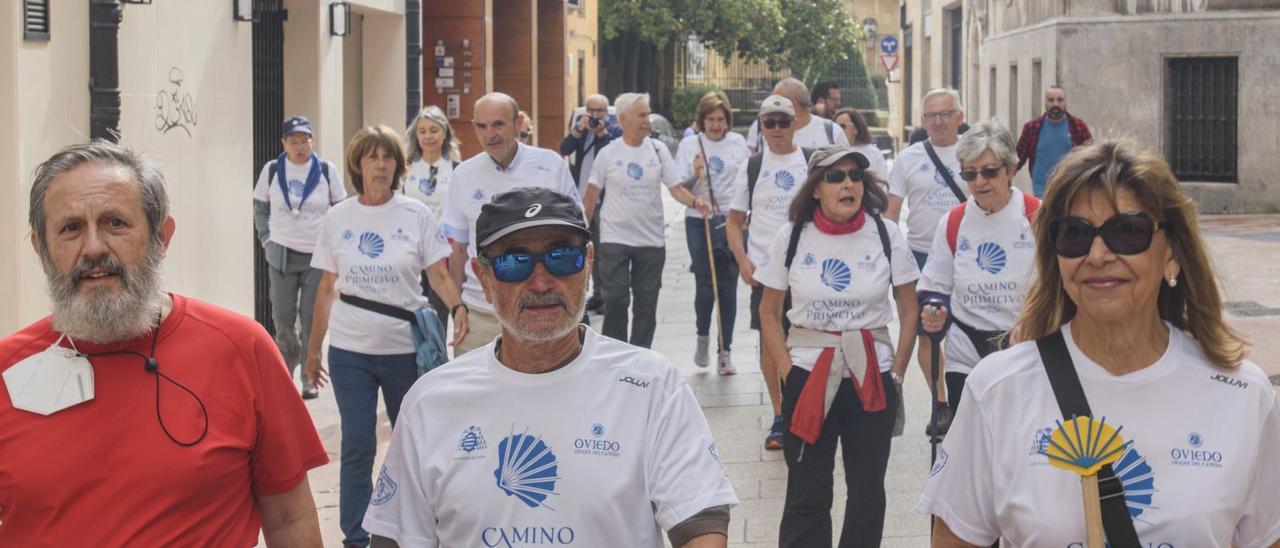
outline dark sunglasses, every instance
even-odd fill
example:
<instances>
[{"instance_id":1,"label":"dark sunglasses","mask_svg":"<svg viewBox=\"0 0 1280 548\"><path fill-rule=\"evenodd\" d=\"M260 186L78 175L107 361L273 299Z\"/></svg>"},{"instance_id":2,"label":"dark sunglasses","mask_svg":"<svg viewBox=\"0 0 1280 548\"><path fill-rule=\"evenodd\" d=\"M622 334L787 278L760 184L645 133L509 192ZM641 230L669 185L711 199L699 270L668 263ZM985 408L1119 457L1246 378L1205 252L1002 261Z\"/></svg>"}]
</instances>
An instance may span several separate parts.
<instances>
[{"instance_id":1,"label":"dark sunglasses","mask_svg":"<svg viewBox=\"0 0 1280 548\"><path fill-rule=\"evenodd\" d=\"M552 249L540 254L515 251L505 253L492 257L479 256L481 263L491 266L497 279L505 283L515 283L524 281L531 277L536 264L541 263L553 277L563 277L581 272L585 266L586 246L567 246Z\"/></svg>"},{"instance_id":2,"label":"dark sunglasses","mask_svg":"<svg viewBox=\"0 0 1280 548\"><path fill-rule=\"evenodd\" d=\"M1004 168L1004 166L993 168L986 168L979 170L963 170L959 172L959 176L965 181L975 181L977 177L980 173L984 179L991 180L997 177Z\"/></svg>"},{"instance_id":3,"label":"dark sunglasses","mask_svg":"<svg viewBox=\"0 0 1280 548\"><path fill-rule=\"evenodd\" d=\"M761 121L761 125L766 129L771 129L780 128L785 129L790 128L792 124L792 120L788 119L766 119Z\"/></svg>"},{"instance_id":4,"label":"dark sunglasses","mask_svg":"<svg viewBox=\"0 0 1280 548\"><path fill-rule=\"evenodd\" d=\"M1086 256L1090 251L1095 237L1101 236L1105 245L1114 253L1125 255L1132 255L1142 253L1148 249L1159 226L1146 212L1127 212L1116 215L1104 222L1101 226L1095 227L1089 221L1076 217L1061 217L1050 221L1049 232L1058 255L1068 258L1076 258Z\"/></svg>"},{"instance_id":5,"label":"dark sunglasses","mask_svg":"<svg viewBox=\"0 0 1280 548\"><path fill-rule=\"evenodd\" d=\"M839 169L833 168L828 170L824 174L824 181L828 183L840 183L844 181L847 176L850 181L857 182L862 182L864 179L864 171L855 168L847 171Z\"/></svg>"}]
</instances>

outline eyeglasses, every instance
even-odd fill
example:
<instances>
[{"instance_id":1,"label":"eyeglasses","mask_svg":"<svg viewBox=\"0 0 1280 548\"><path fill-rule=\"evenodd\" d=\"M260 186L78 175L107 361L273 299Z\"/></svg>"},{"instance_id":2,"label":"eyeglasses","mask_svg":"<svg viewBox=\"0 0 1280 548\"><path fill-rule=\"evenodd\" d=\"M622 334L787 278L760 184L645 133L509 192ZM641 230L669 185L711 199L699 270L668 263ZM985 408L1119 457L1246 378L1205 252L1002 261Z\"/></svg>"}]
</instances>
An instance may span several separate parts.
<instances>
[{"instance_id":1,"label":"eyeglasses","mask_svg":"<svg viewBox=\"0 0 1280 548\"><path fill-rule=\"evenodd\" d=\"M953 109L951 110L932 112L925 112L922 117L926 121L949 118L959 111Z\"/></svg>"},{"instance_id":2,"label":"eyeglasses","mask_svg":"<svg viewBox=\"0 0 1280 548\"><path fill-rule=\"evenodd\" d=\"M1101 226L1095 227L1088 221L1078 217L1063 217L1052 220L1049 226L1049 233L1054 243L1056 254L1066 258L1076 258L1086 256L1090 251L1095 237L1101 236L1105 245L1114 253L1125 255L1138 254L1147 251L1159 226L1146 212L1127 212L1116 215L1104 222Z\"/></svg>"},{"instance_id":3,"label":"eyeglasses","mask_svg":"<svg viewBox=\"0 0 1280 548\"><path fill-rule=\"evenodd\" d=\"M984 179L991 180L997 177L1005 166L1000 167L990 168L986 168L979 170L963 170L959 172L959 176L965 181L974 181L980 173Z\"/></svg>"},{"instance_id":4,"label":"eyeglasses","mask_svg":"<svg viewBox=\"0 0 1280 548\"><path fill-rule=\"evenodd\" d=\"M857 182L862 182L864 179L864 171L857 169L851 169L847 171L833 168L824 173L824 181L828 183L840 183L844 181L847 176L850 181Z\"/></svg>"},{"instance_id":5,"label":"eyeglasses","mask_svg":"<svg viewBox=\"0 0 1280 548\"><path fill-rule=\"evenodd\" d=\"M532 133L528 131L523 131L518 134L519 139L523 139L527 140L532 138Z\"/></svg>"},{"instance_id":6,"label":"eyeglasses","mask_svg":"<svg viewBox=\"0 0 1280 548\"><path fill-rule=\"evenodd\" d=\"M492 267L496 278L503 283L515 283L522 282L530 278L536 265L540 262L553 277L563 277L581 272L585 266L586 246L566 246L552 249L540 254L514 251L501 254L494 257L478 256L481 262Z\"/></svg>"},{"instance_id":7,"label":"eyeglasses","mask_svg":"<svg viewBox=\"0 0 1280 548\"><path fill-rule=\"evenodd\" d=\"M766 129L772 129L779 128L786 129L791 127L792 123L792 119L767 119L762 120L761 125Z\"/></svg>"}]
</instances>

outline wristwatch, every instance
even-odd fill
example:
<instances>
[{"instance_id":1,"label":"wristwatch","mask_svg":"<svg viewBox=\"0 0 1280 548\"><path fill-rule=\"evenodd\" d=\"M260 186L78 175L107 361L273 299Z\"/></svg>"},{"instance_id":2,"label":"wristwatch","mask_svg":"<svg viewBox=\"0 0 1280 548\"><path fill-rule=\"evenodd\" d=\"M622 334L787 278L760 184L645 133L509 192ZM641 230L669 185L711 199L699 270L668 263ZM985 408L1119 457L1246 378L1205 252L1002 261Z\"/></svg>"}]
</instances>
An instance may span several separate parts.
<instances>
[{"instance_id":1,"label":"wristwatch","mask_svg":"<svg viewBox=\"0 0 1280 548\"><path fill-rule=\"evenodd\" d=\"M450 308L450 317L456 317L456 312L457 314L458 309L463 309L469 311L469 307L464 303L459 303Z\"/></svg>"},{"instance_id":2,"label":"wristwatch","mask_svg":"<svg viewBox=\"0 0 1280 548\"><path fill-rule=\"evenodd\" d=\"M904 380L904 376L902 373L892 372L891 370L890 375L893 382L899 385L903 384Z\"/></svg>"}]
</instances>

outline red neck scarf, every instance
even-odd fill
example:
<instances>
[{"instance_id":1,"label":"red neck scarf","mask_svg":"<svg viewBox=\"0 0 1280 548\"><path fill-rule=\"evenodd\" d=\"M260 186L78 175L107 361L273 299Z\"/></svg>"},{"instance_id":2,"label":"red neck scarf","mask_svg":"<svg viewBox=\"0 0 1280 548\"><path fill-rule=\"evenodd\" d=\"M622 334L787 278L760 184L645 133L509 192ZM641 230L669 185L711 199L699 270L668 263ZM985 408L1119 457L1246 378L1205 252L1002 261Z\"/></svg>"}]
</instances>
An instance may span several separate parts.
<instances>
[{"instance_id":1,"label":"red neck scarf","mask_svg":"<svg viewBox=\"0 0 1280 548\"><path fill-rule=\"evenodd\" d=\"M859 209L857 213L850 221L841 223L830 219L823 212L821 207L815 208L814 219L815 225L820 232L830 235L840 235L853 233L862 228L865 223L865 210Z\"/></svg>"}]
</instances>

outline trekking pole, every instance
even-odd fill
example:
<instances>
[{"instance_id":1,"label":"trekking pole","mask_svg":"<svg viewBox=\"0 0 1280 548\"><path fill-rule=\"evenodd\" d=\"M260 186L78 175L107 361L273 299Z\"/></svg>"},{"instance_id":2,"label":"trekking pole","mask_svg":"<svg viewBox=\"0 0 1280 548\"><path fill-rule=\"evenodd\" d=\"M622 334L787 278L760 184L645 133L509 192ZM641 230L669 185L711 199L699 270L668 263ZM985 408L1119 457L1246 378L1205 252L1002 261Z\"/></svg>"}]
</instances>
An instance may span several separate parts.
<instances>
[{"instance_id":1,"label":"trekking pole","mask_svg":"<svg viewBox=\"0 0 1280 548\"><path fill-rule=\"evenodd\" d=\"M713 293L713 316L715 320L719 351L725 350L723 329L720 316L721 309L719 302L718 280L715 263L711 222L716 212L716 208L711 181L709 161L699 133L697 138L704 163L704 174L703 179L706 185L708 193L708 199L712 207L712 216L703 218L704 229ZM717 361L720 356L717 352Z\"/></svg>"},{"instance_id":2,"label":"trekking pole","mask_svg":"<svg viewBox=\"0 0 1280 548\"><path fill-rule=\"evenodd\" d=\"M930 343L931 354L930 359L930 390L931 394L930 407L930 444L931 450L930 469L931 473L936 461L940 436L938 435L936 405L938 392L938 386L941 352L940 346L941 340L945 333L945 329L934 332L925 331ZM944 300L935 297L924 300L923 306L941 309L945 304ZM931 515L930 537L931 536L936 517ZM922 324L919 329L924 329Z\"/></svg>"}]
</instances>

